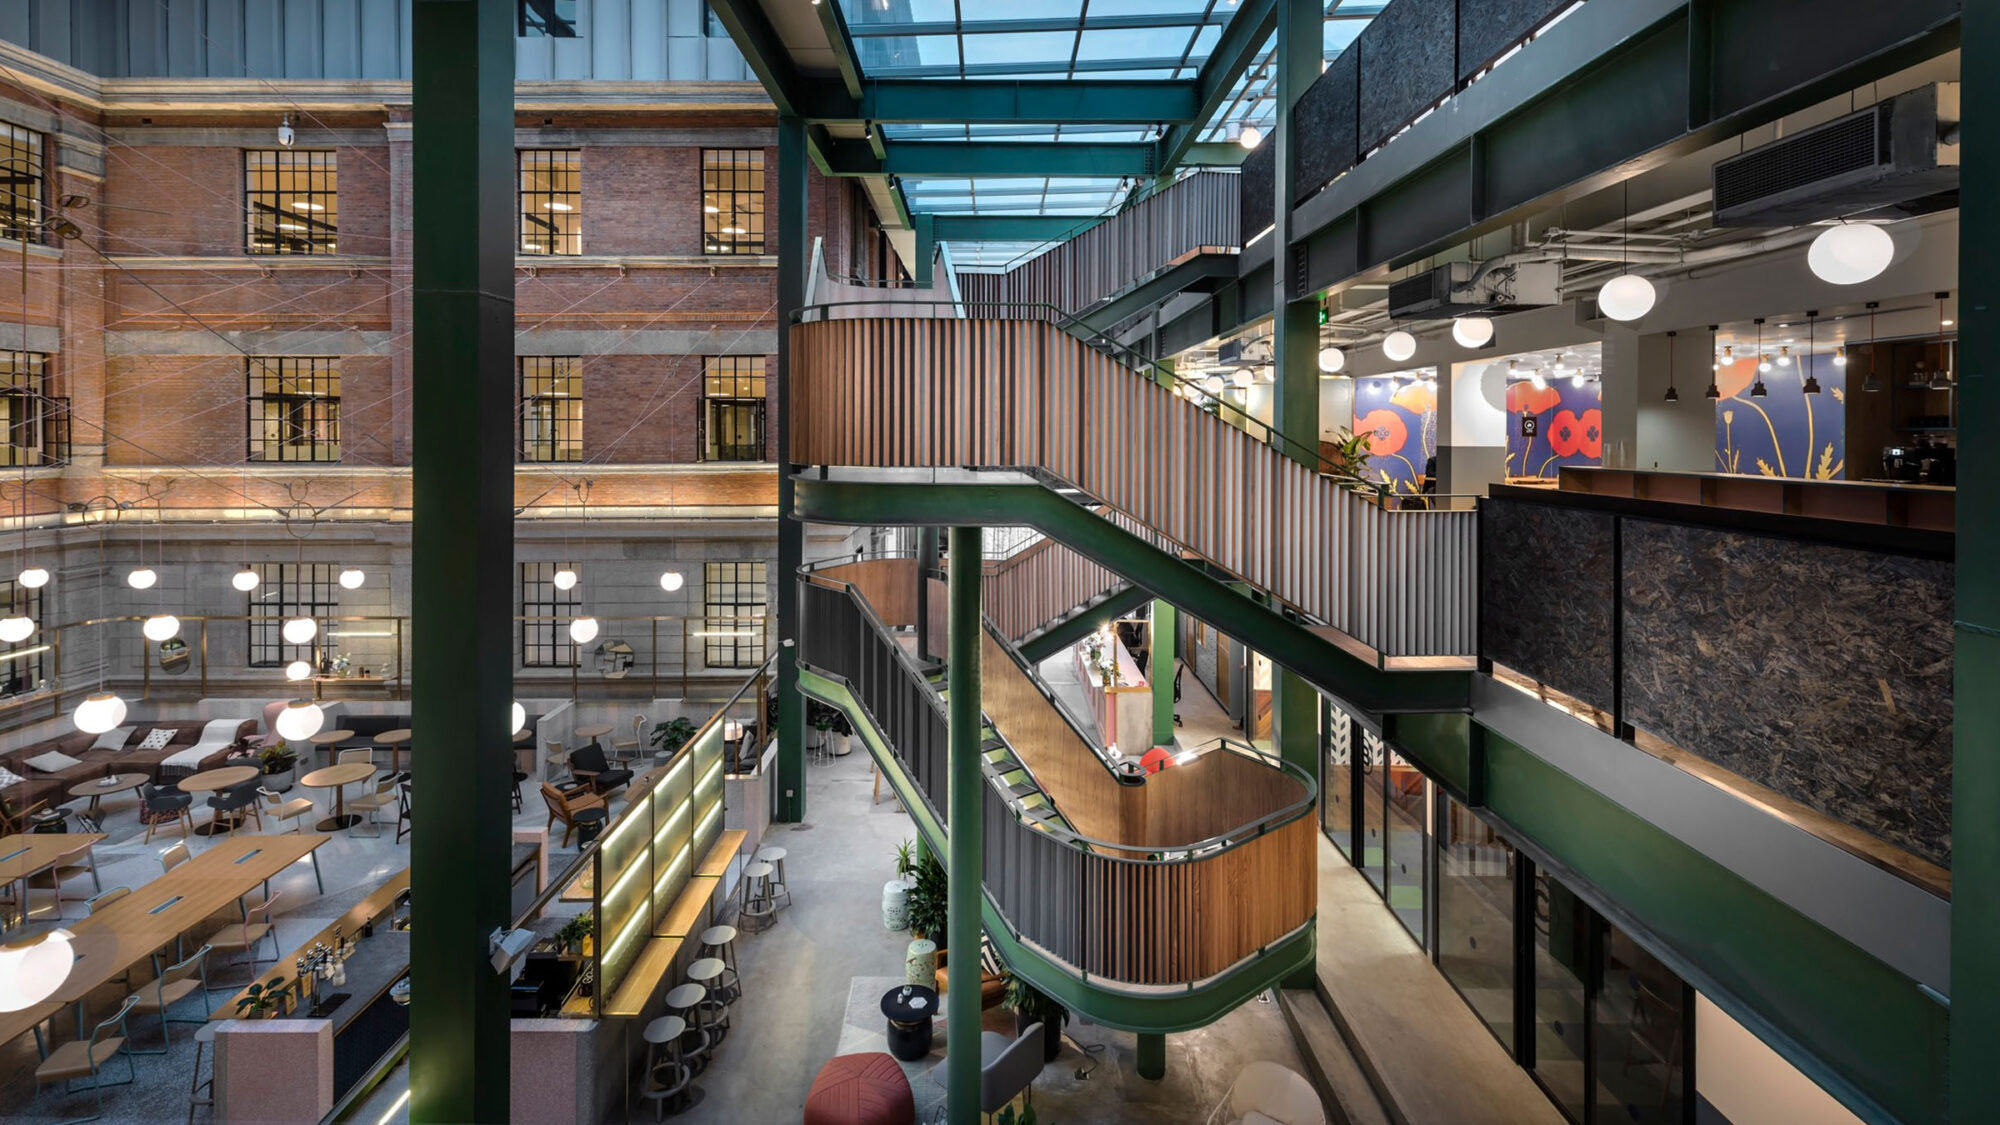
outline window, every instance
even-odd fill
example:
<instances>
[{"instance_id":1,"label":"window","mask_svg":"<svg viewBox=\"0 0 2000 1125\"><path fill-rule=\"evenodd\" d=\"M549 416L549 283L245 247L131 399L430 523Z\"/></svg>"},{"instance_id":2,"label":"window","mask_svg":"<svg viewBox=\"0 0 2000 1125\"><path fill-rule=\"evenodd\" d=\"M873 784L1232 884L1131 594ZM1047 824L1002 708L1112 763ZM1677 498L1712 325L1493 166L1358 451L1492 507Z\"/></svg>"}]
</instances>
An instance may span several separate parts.
<instances>
[{"instance_id":1,"label":"window","mask_svg":"<svg viewBox=\"0 0 2000 1125\"><path fill-rule=\"evenodd\" d=\"M703 248L705 254L762 254L765 250L764 227L764 153L761 149L727 150L703 149L702 153L703 171Z\"/></svg>"},{"instance_id":2,"label":"window","mask_svg":"<svg viewBox=\"0 0 2000 1125\"><path fill-rule=\"evenodd\" d=\"M337 178L336 155L333 151L287 150L245 151L247 252L253 254L328 254L336 252L337 214Z\"/></svg>"},{"instance_id":3,"label":"window","mask_svg":"<svg viewBox=\"0 0 2000 1125\"><path fill-rule=\"evenodd\" d=\"M577 0L516 0L517 12L517 37L577 38Z\"/></svg>"},{"instance_id":4,"label":"window","mask_svg":"<svg viewBox=\"0 0 2000 1125\"><path fill-rule=\"evenodd\" d=\"M1427 863L1430 841L1427 811L1430 791L1426 777L1393 749L1389 752L1386 774L1386 898L1389 905L1420 945L1430 946L1427 925Z\"/></svg>"},{"instance_id":5,"label":"window","mask_svg":"<svg viewBox=\"0 0 2000 1125\"><path fill-rule=\"evenodd\" d=\"M41 133L0 122L0 237L37 242L42 241L41 212L44 183Z\"/></svg>"},{"instance_id":6,"label":"window","mask_svg":"<svg viewBox=\"0 0 2000 1125\"><path fill-rule=\"evenodd\" d=\"M46 395L46 356L40 353L0 352L0 464L8 467L57 465L66 462L68 449L67 400L52 399Z\"/></svg>"},{"instance_id":7,"label":"window","mask_svg":"<svg viewBox=\"0 0 2000 1125\"><path fill-rule=\"evenodd\" d=\"M249 460L264 462L334 462L340 460L340 360L336 357L252 357L247 360L248 384Z\"/></svg>"},{"instance_id":8,"label":"window","mask_svg":"<svg viewBox=\"0 0 2000 1125\"><path fill-rule=\"evenodd\" d=\"M700 458L706 461L760 461L764 459L766 393L764 356L712 356L705 359L701 410L698 415Z\"/></svg>"},{"instance_id":9,"label":"window","mask_svg":"<svg viewBox=\"0 0 2000 1125\"><path fill-rule=\"evenodd\" d=\"M704 36L710 38L729 38L729 33L716 12L712 3L704 3L703 8L704 15L703 28Z\"/></svg>"},{"instance_id":10,"label":"window","mask_svg":"<svg viewBox=\"0 0 2000 1125\"><path fill-rule=\"evenodd\" d=\"M1346 711L1328 704L1322 704L1322 824L1326 833L1342 854L1351 860L1354 852L1355 818L1355 747L1363 731Z\"/></svg>"},{"instance_id":11,"label":"window","mask_svg":"<svg viewBox=\"0 0 2000 1125\"><path fill-rule=\"evenodd\" d=\"M1517 864L1514 848L1471 810L1449 796L1444 796L1438 836L1437 963L1441 971L1510 1052L1514 1046L1514 893Z\"/></svg>"},{"instance_id":12,"label":"window","mask_svg":"<svg viewBox=\"0 0 2000 1125\"><path fill-rule=\"evenodd\" d=\"M575 667L578 663L577 645L569 639L568 622L581 609L581 592L577 586L562 591L553 584L556 572L574 564L555 562L520 563L521 603L520 645L522 667Z\"/></svg>"},{"instance_id":13,"label":"window","mask_svg":"<svg viewBox=\"0 0 2000 1125\"><path fill-rule=\"evenodd\" d=\"M519 358L521 410L520 459L525 462L576 462L581 460L581 418L582 414L580 358L523 356Z\"/></svg>"},{"instance_id":14,"label":"window","mask_svg":"<svg viewBox=\"0 0 2000 1125\"><path fill-rule=\"evenodd\" d=\"M38 630L18 642L0 647L0 697L12 696L35 690L47 677L48 638L42 635ZM0 609L9 614L23 614L39 624L42 620L42 590L22 587L13 579L0 580Z\"/></svg>"},{"instance_id":15,"label":"window","mask_svg":"<svg viewBox=\"0 0 2000 1125\"><path fill-rule=\"evenodd\" d=\"M306 660L318 668L321 642L327 637L329 620L338 614L337 564L264 563L255 565L261 580L247 595L250 667L279 667L296 660ZM321 624L312 642L299 646L284 642L281 632L284 621L296 617L311 617Z\"/></svg>"},{"instance_id":16,"label":"window","mask_svg":"<svg viewBox=\"0 0 2000 1125\"><path fill-rule=\"evenodd\" d=\"M521 252L525 254L573 255L581 254L581 207L579 150L522 150L517 153Z\"/></svg>"},{"instance_id":17,"label":"window","mask_svg":"<svg viewBox=\"0 0 2000 1125\"><path fill-rule=\"evenodd\" d=\"M767 608L767 564L762 561L706 563L704 576L705 662L710 668L755 668L764 661L764 619Z\"/></svg>"}]
</instances>

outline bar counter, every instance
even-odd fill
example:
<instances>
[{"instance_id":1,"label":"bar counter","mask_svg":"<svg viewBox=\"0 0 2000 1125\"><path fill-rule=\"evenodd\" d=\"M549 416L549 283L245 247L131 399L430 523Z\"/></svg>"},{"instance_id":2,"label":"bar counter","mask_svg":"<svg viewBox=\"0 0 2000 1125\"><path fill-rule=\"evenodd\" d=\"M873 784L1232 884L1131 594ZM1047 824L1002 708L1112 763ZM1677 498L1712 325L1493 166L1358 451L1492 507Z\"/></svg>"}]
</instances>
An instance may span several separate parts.
<instances>
[{"instance_id":1,"label":"bar counter","mask_svg":"<svg viewBox=\"0 0 2000 1125\"><path fill-rule=\"evenodd\" d=\"M1559 469L1559 490L1594 495L1948 532L1955 530L1955 491L1953 487L1889 481L1814 480L1706 472L1566 467Z\"/></svg>"}]
</instances>

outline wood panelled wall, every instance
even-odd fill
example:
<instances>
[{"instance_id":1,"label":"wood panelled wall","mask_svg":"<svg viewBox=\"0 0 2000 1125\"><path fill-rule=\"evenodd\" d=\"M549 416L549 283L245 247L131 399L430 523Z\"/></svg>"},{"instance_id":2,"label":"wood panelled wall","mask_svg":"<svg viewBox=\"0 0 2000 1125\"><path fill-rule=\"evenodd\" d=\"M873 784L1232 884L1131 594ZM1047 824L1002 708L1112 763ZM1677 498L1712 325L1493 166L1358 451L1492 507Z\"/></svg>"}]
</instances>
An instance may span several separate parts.
<instances>
[{"instance_id":1,"label":"wood panelled wall","mask_svg":"<svg viewBox=\"0 0 2000 1125\"><path fill-rule=\"evenodd\" d=\"M917 624L919 568L918 560L910 557L863 560L818 568L816 573L832 580L851 583L884 624L892 628L908 627ZM933 598L934 605L943 599Z\"/></svg>"},{"instance_id":2,"label":"wood panelled wall","mask_svg":"<svg viewBox=\"0 0 2000 1125\"><path fill-rule=\"evenodd\" d=\"M1005 559L987 563L982 594L984 613L1005 636L1016 642L1068 615L1074 609L1127 584L1114 572L1082 556L1056 540L1043 538Z\"/></svg>"}]
</instances>

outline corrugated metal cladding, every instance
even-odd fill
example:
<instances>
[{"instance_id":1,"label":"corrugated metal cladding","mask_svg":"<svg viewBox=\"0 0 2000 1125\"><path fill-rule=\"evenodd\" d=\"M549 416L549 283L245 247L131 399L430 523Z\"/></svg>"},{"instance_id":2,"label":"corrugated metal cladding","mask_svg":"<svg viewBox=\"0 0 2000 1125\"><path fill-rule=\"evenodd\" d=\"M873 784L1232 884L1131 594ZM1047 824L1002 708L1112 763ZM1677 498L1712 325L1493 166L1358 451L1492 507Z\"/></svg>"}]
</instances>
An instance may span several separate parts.
<instances>
[{"instance_id":1,"label":"corrugated metal cladding","mask_svg":"<svg viewBox=\"0 0 2000 1125\"><path fill-rule=\"evenodd\" d=\"M274 79L407 79L410 74L411 0L0 0L0 39L102 77L263 78ZM526 80L752 81L753 77L727 34L705 35L704 0L578 0L579 37L571 39L525 38L517 42L517 77Z\"/></svg>"}]
</instances>

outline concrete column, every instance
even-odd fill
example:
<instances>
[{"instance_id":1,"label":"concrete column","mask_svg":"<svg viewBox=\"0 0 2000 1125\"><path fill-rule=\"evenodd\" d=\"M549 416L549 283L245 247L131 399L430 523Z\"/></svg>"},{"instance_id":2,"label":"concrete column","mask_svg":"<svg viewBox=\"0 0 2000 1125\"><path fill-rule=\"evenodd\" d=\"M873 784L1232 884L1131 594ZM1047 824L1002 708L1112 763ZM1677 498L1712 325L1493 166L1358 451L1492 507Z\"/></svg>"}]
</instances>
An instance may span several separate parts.
<instances>
[{"instance_id":1,"label":"concrete column","mask_svg":"<svg viewBox=\"0 0 2000 1125\"><path fill-rule=\"evenodd\" d=\"M1440 371L1437 411L1438 492L1449 494L1485 494L1488 485L1504 480L1506 450L1505 365L1481 359L1451 364Z\"/></svg>"},{"instance_id":2,"label":"concrete column","mask_svg":"<svg viewBox=\"0 0 2000 1125\"><path fill-rule=\"evenodd\" d=\"M808 180L805 122L796 116L781 115L778 125L778 173L776 182L778 249L778 364L776 400L778 483L777 612L781 647L777 662L778 716L776 774L778 821L801 822L806 814L805 703L798 690L795 640L799 632L798 571L803 562L803 525L793 517L790 404L791 361L790 322L803 301L810 251L807 232Z\"/></svg>"},{"instance_id":3,"label":"concrete column","mask_svg":"<svg viewBox=\"0 0 2000 1125\"><path fill-rule=\"evenodd\" d=\"M1640 388L1640 335L1635 329L1607 322L1602 343L1602 463L1609 468L1620 464L1619 455L1622 450L1625 465L1632 463L1638 443L1638 428Z\"/></svg>"},{"instance_id":4,"label":"concrete column","mask_svg":"<svg viewBox=\"0 0 2000 1125\"><path fill-rule=\"evenodd\" d=\"M981 767L981 530L977 527L955 527L950 530L949 577L949 659L947 664L949 767L948 822L948 981L946 1013L948 1051L947 1100L949 1120L956 1125L972 1125L979 1120L981 1068L980 1036L981 1006L980 972L982 809L985 784Z\"/></svg>"},{"instance_id":5,"label":"concrete column","mask_svg":"<svg viewBox=\"0 0 2000 1125\"><path fill-rule=\"evenodd\" d=\"M1713 374L1708 331L1704 325L1685 330L1647 335L1639 339L1636 393L1636 443L1633 464L1639 468L1706 472L1715 470L1715 404L1703 396ZM1670 381L1679 396L1677 403L1663 400Z\"/></svg>"},{"instance_id":6,"label":"concrete column","mask_svg":"<svg viewBox=\"0 0 2000 1125\"><path fill-rule=\"evenodd\" d=\"M1153 746L1172 746L1175 742L1173 690L1178 618L1175 607L1159 598L1152 601L1151 635L1152 645L1149 672L1152 684L1153 720Z\"/></svg>"}]
</instances>

